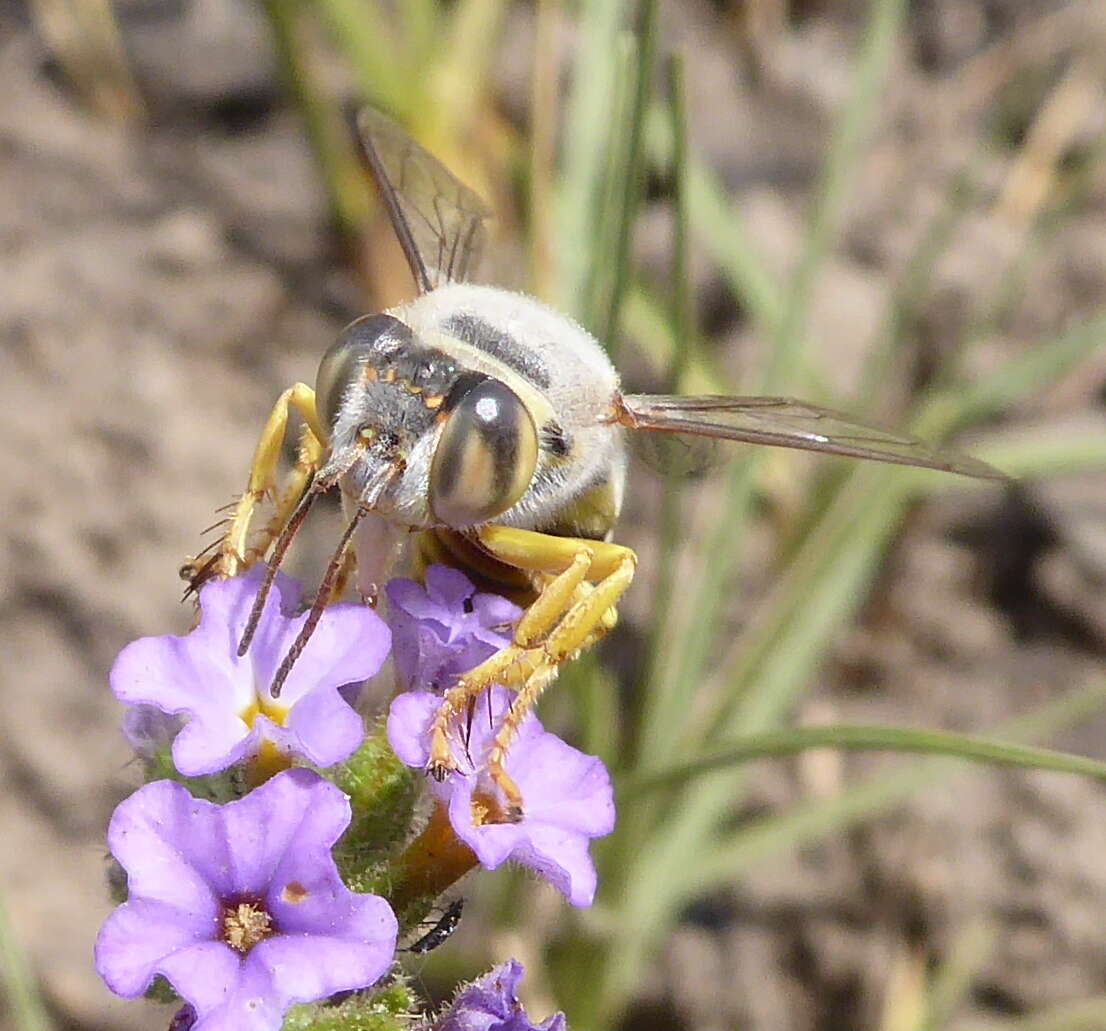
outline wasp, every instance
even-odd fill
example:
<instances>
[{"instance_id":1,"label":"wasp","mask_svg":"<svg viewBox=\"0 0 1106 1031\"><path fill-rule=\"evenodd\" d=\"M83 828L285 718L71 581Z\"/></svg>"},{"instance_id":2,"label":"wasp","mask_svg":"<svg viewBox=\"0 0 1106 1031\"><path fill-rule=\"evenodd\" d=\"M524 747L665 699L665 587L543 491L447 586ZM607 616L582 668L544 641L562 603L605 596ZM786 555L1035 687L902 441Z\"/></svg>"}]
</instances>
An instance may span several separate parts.
<instances>
[{"instance_id":1,"label":"wasp","mask_svg":"<svg viewBox=\"0 0 1106 1031\"><path fill-rule=\"evenodd\" d=\"M259 614L276 569L317 497L335 488L341 493L347 521L303 628L270 687L275 697L324 609L354 566L361 596L372 605L387 577L405 563L408 570L442 562L460 569L482 587L512 597L526 607L505 648L466 673L446 690L431 729L429 772L440 779L454 767L448 733L489 685L503 684L517 692L485 758L488 771L506 798L506 819L522 814L524 802L503 763L518 726L565 663L614 627L618 602L633 580L637 556L611 538L623 501L627 467L625 443L628 432L689 434L931 468L976 477L1002 479L1003 475L984 463L805 402L780 397L676 396L625 393L601 343L578 324L530 296L468 281L481 250L488 211L477 195L386 117L367 109L358 119L360 147L416 283L416 299L351 323L322 357L313 388L300 382L283 391L268 419L254 454L249 481L210 560L192 567L193 586L208 576L232 576L262 558L269 563L254 612ZM292 410L303 419L297 462L278 491L276 472ZM276 497L275 514L260 531L252 527L256 508L268 496ZM256 620L251 621L240 645L245 655Z\"/></svg>"}]
</instances>

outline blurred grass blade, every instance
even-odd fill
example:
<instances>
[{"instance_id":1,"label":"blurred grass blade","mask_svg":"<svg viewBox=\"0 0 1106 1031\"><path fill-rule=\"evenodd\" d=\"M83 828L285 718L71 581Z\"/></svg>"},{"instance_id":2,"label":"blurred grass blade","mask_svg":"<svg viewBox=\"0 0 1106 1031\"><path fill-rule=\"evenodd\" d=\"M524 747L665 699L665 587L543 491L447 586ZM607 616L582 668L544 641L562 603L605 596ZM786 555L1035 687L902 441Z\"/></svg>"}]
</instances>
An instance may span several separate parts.
<instances>
[{"instance_id":1,"label":"blurred grass blade","mask_svg":"<svg viewBox=\"0 0 1106 1031\"><path fill-rule=\"evenodd\" d=\"M752 241L740 215L734 208L716 174L692 153L687 159L688 220L694 235L702 244L718 267L730 290L742 308L748 310L754 322L761 331L770 333L776 331L782 319L785 303L783 291L770 272L766 260ZM662 106L656 105L650 110L646 124L647 150L654 165L664 168L671 166L674 143L670 118Z\"/></svg>"},{"instance_id":2,"label":"blurred grass blade","mask_svg":"<svg viewBox=\"0 0 1106 1031\"><path fill-rule=\"evenodd\" d=\"M375 106L383 107L394 117L403 122L409 121L419 94L406 86L410 77L408 56L378 6L371 0L315 0L315 4L328 24L334 39L345 52L365 98ZM283 15L286 20L303 11L304 4L292 0L290 7ZM264 7L288 6L289 0L262 0ZM297 56L296 65L302 63L303 57Z\"/></svg>"},{"instance_id":3,"label":"blurred grass blade","mask_svg":"<svg viewBox=\"0 0 1106 1031\"><path fill-rule=\"evenodd\" d=\"M623 310L623 326L626 333L636 344L635 352L646 360L654 378L661 381L666 375L676 348L675 331L670 315L654 291L637 282L631 286ZM682 390L689 394L720 394L733 393L729 381L707 349L701 336L693 326L683 346L687 349L687 366L683 376Z\"/></svg>"},{"instance_id":4,"label":"blurred grass blade","mask_svg":"<svg viewBox=\"0 0 1106 1031\"><path fill-rule=\"evenodd\" d=\"M559 82L561 66L558 44L563 15L560 0L538 0L535 27L530 88L529 215L528 250L530 291L541 300L552 301L555 297L555 198L554 175L559 105Z\"/></svg>"},{"instance_id":5,"label":"blurred grass blade","mask_svg":"<svg viewBox=\"0 0 1106 1031\"><path fill-rule=\"evenodd\" d=\"M126 123L144 116L145 107L131 72L110 0L32 0L30 8L39 32L74 85L99 115L120 123Z\"/></svg>"},{"instance_id":6,"label":"blurred grass blade","mask_svg":"<svg viewBox=\"0 0 1106 1031\"><path fill-rule=\"evenodd\" d=\"M675 582L675 570L682 530L680 482L671 474L664 484L657 534L655 605L643 678L637 689L641 701L637 750L653 754L660 748L658 737L666 735L677 722L675 709L687 704L674 682L660 677L661 659L668 634ZM680 393L687 375L691 356L691 338L694 333L687 239L687 162L685 69L682 55L672 55L668 67L669 105L674 146L672 152L673 209L672 282L672 348L665 388L666 392Z\"/></svg>"},{"instance_id":7,"label":"blurred grass blade","mask_svg":"<svg viewBox=\"0 0 1106 1031\"><path fill-rule=\"evenodd\" d=\"M823 263L831 250L844 206L856 177L865 142L876 112L878 99L888 72L907 8L906 0L872 0L860 54L857 63L852 94L836 126L822 171L813 210L808 223L805 247L793 280L782 320L774 337L772 353L763 383L763 393L771 394L786 391L802 361L807 324L815 284Z\"/></svg>"},{"instance_id":8,"label":"blurred grass blade","mask_svg":"<svg viewBox=\"0 0 1106 1031\"><path fill-rule=\"evenodd\" d=\"M715 748L692 761L646 777L632 780L620 788L620 800L626 802L644 794L692 780L707 772L761 758L790 756L815 748L870 751L888 751L940 755L974 762L1076 774L1106 781L1106 763L1074 754L1010 743L973 735L931 730L873 725L827 725L793 728L753 735Z\"/></svg>"},{"instance_id":9,"label":"blurred grass blade","mask_svg":"<svg viewBox=\"0 0 1106 1031\"><path fill-rule=\"evenodd\" d=\"M973 444L972 452L1015 478L1027 479L1106 472L1106 420L1094 419L1084 425L1036 426L1024 431L998 432Z\"/></svg>"},{"instance_id":10,"label":"blurred grass blade","mask_svg":"<svg viewBox=\"0 0 1106 1031\"><path fill-rule=\"evenodd\" d=\"M579 46L563 131L563 171L558 198L558 261L557 306L581 320L587 315L584 307L591 271L592 247L603 171L606 161L615 89L615 69L610 55L614 52L625 9L624 0L584 0L579 28Z\"/></svg>"},{"instance_id":11,"label":"blurred grass blade","mask_svg":"<svg viewBox=\"0 0 1106 1031\"><path fill-rule=\"evenodd\" d=\"M946 1027L952 1014L969 996L973 983L992 956L998 939L998 930L981 921L973 921L956 936L930 981L925 1002L925 1015L914 1031L939 1031Z\"/></svg>"},{"instance_id":12,"label":"blurred grass blade","mask_svg":"<svg viewBox=\"0 0 1106 1031\"><path fill-rule=\"evenodd\" d=\"M861 784L849 788L834 798L821 798L799 804L784 813L747 824L732 832L724 833L703 847L704 862L697 864L696 880L683 883L681 891L688 896L731 884L749 866L783 850L799 848L889 810L923 788L931 787L964 770L961 763L950 759L928 758L913 761L900 768L881 772ZM1045 740L1101 712L1106 705L1106 682L1096 682L1069 693L995 729L994 737L1017 741Z\"/></svg>"},{"instance_id":13,"label":"blurred grass blade","mask_svg":"<svg viewBox=\"0 0 1106 1031\"><path fill-rule=\"evenodd\" d=\"M13 1031L51 1031L52 1023L48 1016L22 949L16 937L9 919L4 898L0 894L0 966L7 1003L8 1014L12 1022Z\"/></svg>"},{"instance_id":14,"label":"blurred grass blade","mask_svg":"<svg viewBox=\"0 0 1106 1031\"><path fill-rule=\"evenodd\" d=\"M486 94L494 56L498 51L497 42L506 7L506 0L460 0L452 8L449 23L437 54L438 63L433 72L433 91L429 99L434 107L432 121L435 125L466 129L472 126L482 97Z\"/></svg>"},{"instance_id":15,"label":"blurred grass blade","mask_svg":"<svg viewBox=\"0 0 1106 1031\"><path fill-rule=\"evenodd\" d=\"M441 8L436 0L406 0L399 8L404 27L404 34L410 66L420 68L428 66L432 61L435 50L440 45L441 31Z\"/></svg>"},{"instance_id":16,"label":"blurred grass blade","mask_svg":"<svg viewBox=\"0 0 1106 1031\"><path fill-rule=\"evenodd\" d=\"M621 321L621 308L630 277L632 234L644 188L643 138L645 117L650 97L656 41L657 21L657 0L640 0L640 29L637 35L637 59L634 71L632 100L629 107L625 131L618 134L616 140L626 148L620 162L621 188L617 195L616 233L612 255L613 281L605 312L604 332L599 339L611 354L617 351Z\"/></svg>"},{"instance_id":17,"label":"blurred grass blade","mask_svg":"<svg viewBox=\"0 0 1106 1031\"><path fill-rule=\"evenodd\" d=\"M621 144L621 130L628 121L639 54L638 42L630 32L621 32L617 38L612 61L615 73L611 123L600 185L595 194L597 207L593 214L586 294L583 304L584 324L606 348L604 336L607 321L606 312L612 294L617 273L615 264L620 221L624 207L625 180L627 148Z\"/></svg>"},{"instance_id":18,"label":"blurred grass blade","mask_svg":"<svg viewBox=\"0 0 1106 1031\"><path fill-rule=\"evenodd\" d=\"M304 43L301 22L305 10L299 0L261 0L261 6L268 18L283 76L304 118L313 153L320 168L332 214L339 229L348 239L357 237L370 209L368 185L354 152L345 122L335 102L329 97ZM351 0L320 0L330 6L339 7L350 4Z\"/></svg>"},{"instance_id":19,"label":"blurred grass blade","mask_svg":"<svg viewBox=\"0 0 1106 1031\"><path fill-rule=\"evenodd\" d=\"M1054 340L1034 346L987 375L964 388L937 391L926 401L916 426L917 431L929 436L943 436L952 429L981 421L1037 392L1048 384L1054 383L1082 362L1106 346L1106 308L1074 326Z\"/></svg>"},{"instance_id":20,"label":"blurred grass blade","mask_svg":"<svg viewBox=\"0 0 1106 1031\"><path fill-rule=\"evenodd\" d=\"M808 312L818 271L831 248L832 238L855 169L861 158L865 127L872 118L878 93L888 69L905 10L905 0L872 0L865 37L857 62L854 91L840 118L829 150L810 222L804 252L790 290L783 318L774 334L772 351L762 385L765 394L786 390L801 360ZM701 681L711 641L720 625L724 604L725 587L736 565L737 546L751 503L754 459L740 462L733 471L722 511L709 538L700 584L688 608L695 614L679 637L666 670L668 691Z\"/></svg>"}]
</instances>

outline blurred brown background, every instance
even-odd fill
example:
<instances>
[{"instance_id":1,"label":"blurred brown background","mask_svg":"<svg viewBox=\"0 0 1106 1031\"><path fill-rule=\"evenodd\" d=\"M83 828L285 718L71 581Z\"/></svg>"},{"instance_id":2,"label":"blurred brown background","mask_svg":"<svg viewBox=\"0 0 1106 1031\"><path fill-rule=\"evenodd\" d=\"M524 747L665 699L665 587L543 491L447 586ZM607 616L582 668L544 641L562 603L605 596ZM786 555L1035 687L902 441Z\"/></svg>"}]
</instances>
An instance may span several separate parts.
<instances>
[{"instance_id":1,"label":"blurred brown background","mask_svg":"<svg viewBox=\"0 0 1106 1031\"><path fill-rule=\"evenodd\" d=\"M105 912L103 830L113 805L134 782L105 675L116 651L132 637L186 628L176 569L222 503L241 487L258 426L281 387L313 378L318 355L365 301L336 244L301 125L280 89L267 30L254 6L235 0L125 0L116 5L127 57L147 113L126 125L92 114L19 3L0 4L0 304L2 573L2 896L60 1028L154 1027L166 1017L111 997L91 972L90 943ZM962 1010L963 1019L997 1018L1106 993L1106 795L1099 784L1055 776L978 772L923 795L900 812L813 850L759 867L733 896L692 906L642 989L642 1028L885 1028L890 1005L926 961L982 935L984 959ZM856 349L883 317L884 294L970 154L978 193L917 309L916 377L980 314L1057 177L1098 151L1106 125L1106 6L1056 0L919 0L913 5L839 245L819 282L810 331L846 384L857 365ZM920 508L890 559L860 624L842 637L802 719L903 722L960 729L991 725L1103 672L1106 629L1106 482L1084 474L1003 491L951 492ZM782 274L799 254L803 206L835 111L845 95L864 5L843 0L747 4L692 0L662 4L662 39L688 51L691 137L727 185L763 251ZM1099 161L1081 184L1076 214L1057 223L1000 325L1004 349L1026 348L1100 306L1106 296L1106 167ZM1097 360L1004 420L1030 436L1076 428L1106 433L1106 341ZM737 377L757 367L757 342L703 255L694 253L699 316ZM523 121L534 12L520 3L510 7L496 83L506 117ZM757 770L756 802L767 808L802 791L833 790L842 760L821 754ZM664 269L670 244L665 203L647 202L636 245L644 266ZM1106 720L1095 719L1060 744L1106 758ZM630 626L648 615L645 586L628 603Z\"/></svg>"}]
</instances>

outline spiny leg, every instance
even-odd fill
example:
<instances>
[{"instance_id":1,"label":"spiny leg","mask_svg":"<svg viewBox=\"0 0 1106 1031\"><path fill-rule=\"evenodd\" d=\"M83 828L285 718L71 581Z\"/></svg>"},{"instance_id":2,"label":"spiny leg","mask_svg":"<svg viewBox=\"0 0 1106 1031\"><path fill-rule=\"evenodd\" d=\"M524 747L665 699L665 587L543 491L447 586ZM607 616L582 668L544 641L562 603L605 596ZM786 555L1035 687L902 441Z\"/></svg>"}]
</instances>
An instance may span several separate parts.
<instances>
[{"instance_id":1,"label":"spiny leg","mask_svg":"<svg viewBox=\"0 0 1106 1031\"><path fill-rule=\"evenodd\" d=\"M494 683L521 688L495 737L489 756L488 771L507 798L509 812L516 817L521 812L522 798L503 765L507 750L523 719L533 708L545 687L554 680L561 664L604 634L616 622L615 605L633 578L637 558L629 548L605 542L553 536L506 527L488 526L475 532L480 545L499 561L532 572L535 584L541 586L537 597L516 626L511 644L462 676L446 693L432 723L428 771L441 780L455 765L446 735L451 722L465 712L471 700Z\"/></svg>"},{"instance_id":2,"label":"spiny leg","mask_svg":"<svg viewBox=\"0 0 1106 1031\"><path fill-rule=\"evenodd\" d=\"M321 456L323 435L316 411L313 389L302 383L296 383L281 394L266 421L253 456L247 488L239 499L221 541L210 575L221 577L230 577L247 568L262 554L303 495ZM297 462L277 503L277 513L262 533L263 544L249 547L250 528L256 508L275 487L281 451L287 428L289 408L295 408L304 420L305 426L301 439Z\"/></svg>"},{"instance_id":3,"label":"spiny leg","mask_svg":"<svg viewBox=\"0 0 1106 1031\"><path fill-rule=\"evenodd\" d=\"M249 568L256 561L264 557L273 541L278 537L309 486L321 461L324 446L306 424L302 429L295 464L285 479L272 516L247 549L244 556L244 568Z\"/></svg>"},{"instance_id":4,"label":"spiny leg","mask_svg":"<svg viewBox=\"0 0 1106 1031\"><path fill-rule=\"evenodd\" d=\"M504 767L507 752L524 719L533 711L542 693L555 679L562 664L596 641L612 628L617 620L616 604L631 582L636 568L636 558L626 548L627 553L617 568L576 601L548 633L542 647L546 660L531 675L513 700L498 729L488 753L487 764L489 774L507 798L507 819L516 820L522 817L523 800L519 789Z\"/></svg>"}]
</instances>

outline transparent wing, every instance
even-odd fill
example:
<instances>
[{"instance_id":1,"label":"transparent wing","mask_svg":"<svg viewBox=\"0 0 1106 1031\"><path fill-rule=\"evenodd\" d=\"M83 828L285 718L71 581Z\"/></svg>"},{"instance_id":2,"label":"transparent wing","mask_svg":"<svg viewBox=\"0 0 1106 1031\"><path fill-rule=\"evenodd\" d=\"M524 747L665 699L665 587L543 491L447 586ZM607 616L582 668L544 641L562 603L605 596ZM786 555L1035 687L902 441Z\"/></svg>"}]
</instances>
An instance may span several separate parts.
<instances>
[{"instance_id":1,"label":"transparent wing","mask_svg":"<svg viewBox=\"0 0 1106 1031\"><path fill-rule=\"evenodd\" d=\"M744 442L792 448L947 471L973 477L1006 480L1006 475L981 461L950 450L941 449L894 430L855 421L848 415L792 399L763 397L624 395L620 421L629 428L676 433L685 433Z\"/></svg>"},{"instance_id":2,"label":"transparent wing","mask_svg":"<svg viewBox=\"0 0 1106 1031\"><path fill-rule=\"evenodd\" d=\"M374 109L362 108L356 120L364 157L382 198L420 293L425 293L449 281L464 280L476 266L484 243L484 222L490 213L477 194L458 180L437 159L408 136L404 130Z\"/></svg>"}]
</instances>

